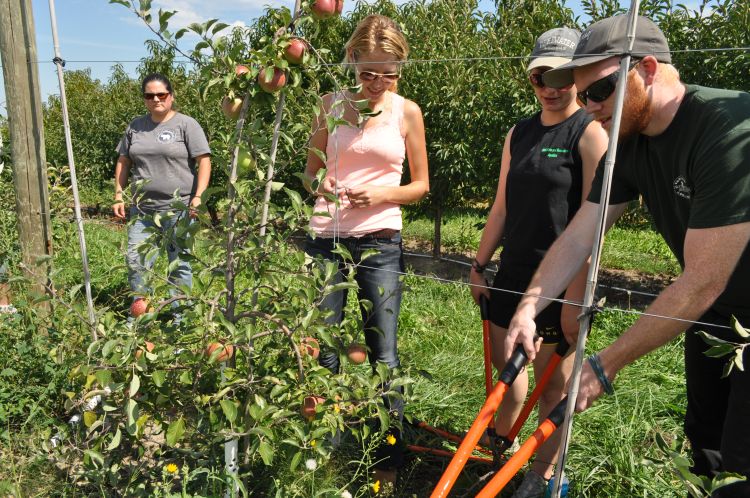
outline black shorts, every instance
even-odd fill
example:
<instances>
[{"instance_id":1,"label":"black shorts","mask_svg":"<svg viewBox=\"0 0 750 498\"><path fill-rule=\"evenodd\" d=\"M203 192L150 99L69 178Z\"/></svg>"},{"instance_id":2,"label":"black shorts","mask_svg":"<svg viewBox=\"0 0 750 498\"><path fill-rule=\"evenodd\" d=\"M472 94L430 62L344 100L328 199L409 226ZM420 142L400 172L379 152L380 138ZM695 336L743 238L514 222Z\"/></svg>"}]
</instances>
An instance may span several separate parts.
<instances>
[{"instance_id":1,"label":"black shorts","mask_svg":"<svg viewBox=\"0 0 750 498\"><path fill-rule=\"evenodd\" d=\"M521 267L514 265L505 265L501 264L499 270L493 282L490 293L489 318L495 325L507 329L511 320L522 297L522 293L526 291L535 271L535 268ZM563 336L561 322L562 303L558 301L553 301L536 317L535 321L538 334L542 337L545 344L558 344ZM564 293L559 296L560 300L564 298ZM507 293L503 290L516 291Z\"/></svg>"}]
</instances>

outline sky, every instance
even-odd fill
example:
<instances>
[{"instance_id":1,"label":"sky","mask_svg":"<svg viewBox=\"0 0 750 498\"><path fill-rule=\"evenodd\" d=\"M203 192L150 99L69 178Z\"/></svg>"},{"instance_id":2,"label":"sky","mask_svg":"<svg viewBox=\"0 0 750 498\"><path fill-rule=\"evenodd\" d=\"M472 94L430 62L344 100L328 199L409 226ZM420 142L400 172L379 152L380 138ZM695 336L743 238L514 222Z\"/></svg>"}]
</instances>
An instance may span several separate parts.
<instances>
[{"instance_id":1,"label":"sky","mask_svg":"<svg viewBox=\"0 0 750 498\"><path fill-rule=\"evenodd\" d=\"M135 71L140 59L147 55L144 42L155 37L136 15L121 5L111 4L106 0L58 0L54 2L61 55L66 62L65 70L76 70L90 67L93 77L104 81L108 80L114 61L119 61L127 71ZM266 6L294 8L294 0L153 0L151 9L155 14L159 9L179 11L169 22L172 32L193 22L202 22L217 17L228 24L250 24L251 20L260 16ZM49 0L32 0L42 98L46 100L50 94L59 94L59 89L56 68L52 62L54 51L51 29ZM0 114L6 116L4 83L0 87ZM565 3L580 15L580 1L570 0ZM480 0L480 8L493 9L492 0ZM345 12L355 3L351 0L347 0ZM686 5L697 4L700 0L687 0ZM188 42L185 47L192 47Z\"/></svg>"}]
</instances>

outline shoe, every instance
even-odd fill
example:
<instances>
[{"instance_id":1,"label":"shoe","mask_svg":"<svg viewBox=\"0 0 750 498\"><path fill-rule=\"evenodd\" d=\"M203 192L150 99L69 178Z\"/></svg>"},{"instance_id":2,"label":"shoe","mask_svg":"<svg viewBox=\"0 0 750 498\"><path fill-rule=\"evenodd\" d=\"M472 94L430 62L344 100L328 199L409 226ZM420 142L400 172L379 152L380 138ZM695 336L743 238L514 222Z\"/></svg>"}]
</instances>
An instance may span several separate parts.
<instances>
[{"instance_id":1,"label":"shoe","mask_svg":"<svg viewBox=\"0 0 750 498\"><path fill-rule=\"evenodd\" d=\"M523 480L512 496L511 498L543 498L547 489L548 483L544 478L535 472L529 470L525 475Z\"/></svg>"}]
</instances>

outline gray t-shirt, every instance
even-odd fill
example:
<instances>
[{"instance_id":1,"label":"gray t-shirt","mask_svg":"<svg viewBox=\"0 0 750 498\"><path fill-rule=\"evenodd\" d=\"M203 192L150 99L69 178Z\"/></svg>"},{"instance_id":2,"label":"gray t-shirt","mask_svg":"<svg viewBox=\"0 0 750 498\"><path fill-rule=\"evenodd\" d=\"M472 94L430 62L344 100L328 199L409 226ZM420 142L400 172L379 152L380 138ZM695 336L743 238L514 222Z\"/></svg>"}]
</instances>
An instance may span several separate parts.
<instances>
[{"instance_id":1,"label":"gray t-shirt","mask_svg":"<svg viewBox=\"0 0 750 498\"><path fill-rule=\"evenodd\" d=\"M175 192L186 205L195 191L197 180L195 168L195 157L211 153L204 131L196 120L177 112L170 120L160 123L155 123L148 114L134 119L127 128L117 148L119 155L128 157L132 162L130 173L134 192L132 202L141 212L150 213L168 209L173 201ZM143 180L137 189L135 183Z\"/></svg>"}]
</instances>

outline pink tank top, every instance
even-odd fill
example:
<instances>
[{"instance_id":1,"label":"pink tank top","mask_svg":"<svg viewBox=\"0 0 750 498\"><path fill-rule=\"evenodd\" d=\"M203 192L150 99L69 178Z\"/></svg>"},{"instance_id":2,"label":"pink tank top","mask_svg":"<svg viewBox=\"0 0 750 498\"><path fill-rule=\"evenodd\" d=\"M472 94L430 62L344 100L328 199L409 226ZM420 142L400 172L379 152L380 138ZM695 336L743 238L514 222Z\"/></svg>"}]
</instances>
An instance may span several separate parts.
<instances>
[{"instance_id":1,"label":"pink tank top","mask_svg":"<svg viewBox=\"0 0 750 498\"><path fill-rule=\"evenodd\" d=\"M406 150L403 126L404 98L396 94L391 94L390 114L388 118L368 128L340 125L329 135L326 150L326 167L329 175L338 179L338 185L350 188L365 184L393 187L400 187ZM321 196L316 199L315 212L328 212L331 217L311 216L310 227L318 236L331 237L335 234L342 237L356 237L384 229L402 230L401 205L394 203L383 203L372 207L353 208L343 191L338 205ZM343 112L343 107L338 105L333 112L338 118ZM336 94L335 100L342 98Z\"/></svg>"}]
</instances>

